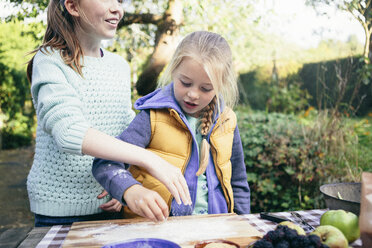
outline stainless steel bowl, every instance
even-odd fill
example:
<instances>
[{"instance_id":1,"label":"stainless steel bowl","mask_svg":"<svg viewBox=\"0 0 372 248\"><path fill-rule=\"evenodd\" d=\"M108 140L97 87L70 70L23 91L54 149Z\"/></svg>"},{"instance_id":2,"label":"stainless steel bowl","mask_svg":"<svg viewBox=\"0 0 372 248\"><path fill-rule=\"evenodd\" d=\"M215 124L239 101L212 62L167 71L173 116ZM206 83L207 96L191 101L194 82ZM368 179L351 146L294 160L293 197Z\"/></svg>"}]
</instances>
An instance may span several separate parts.
<instances>
[{"instance_id":1,"label":"stainless steel bowl","mask_svg":"<svg viewBox=\"0 0 372 248\"><path fill-rule=\"evenodd\" d=\"M352 212L359 216L360 206L361 183L337 183L333 184L328 184L320 186L320 190L323 195L327 208L332 209L341 209Z\"/></svg>"}]
</instances>

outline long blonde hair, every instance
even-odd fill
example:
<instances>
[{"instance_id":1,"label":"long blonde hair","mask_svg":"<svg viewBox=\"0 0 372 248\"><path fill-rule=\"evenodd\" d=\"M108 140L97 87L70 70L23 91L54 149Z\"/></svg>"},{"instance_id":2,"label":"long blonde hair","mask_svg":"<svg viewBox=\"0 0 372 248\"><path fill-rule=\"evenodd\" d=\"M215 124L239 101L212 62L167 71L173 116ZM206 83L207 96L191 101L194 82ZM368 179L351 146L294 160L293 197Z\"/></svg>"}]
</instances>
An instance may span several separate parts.
<instances>
[{"instance_id":1,"label":"long blonde hair","mask_svg":"<svg viewBox=\"0 0 372 248\"><path fill-rule=\"evenodd\" d=\"M212 125L214 114L220 113L222 100L226 106L233 108L238 100L238 91L236 75L233 67L232 54L229 44L221 35L206 31L196 31L186 36L179 44L172 58L159 81L158 86L161 87L168 85L172 80L172 74L177 68L185 57L191 58L200 63L211 81L216 95L209 104L204 108L200 122L199 128L203 138L201 146L200 165L197 175L203 174L207 166L209 159L209 154L210 146L206 139Z\"/></svg>"},{"instance_id":2,"label":"long blonde hair","mask_svg":"<svg viewBox=\"0 0 372 248\"><path fill-rule=\"evenodd\" d=\"M76 34L76 30L79 26L78 20L69 14L64 5L64 0L51 0L48 5L47 18L47 28L44 36L42 45L30 53L31 54L38 52L36 51L48 52L45 48L49 48L59 50L62 57L65 63L82 76L82 68L81 59L83 56L83 52ZM27 78L31 83L32 74L33 58L28 62L27 71ZM76 6L79 6L79 0L74 0Z\"/></svg>"}]
</instances>

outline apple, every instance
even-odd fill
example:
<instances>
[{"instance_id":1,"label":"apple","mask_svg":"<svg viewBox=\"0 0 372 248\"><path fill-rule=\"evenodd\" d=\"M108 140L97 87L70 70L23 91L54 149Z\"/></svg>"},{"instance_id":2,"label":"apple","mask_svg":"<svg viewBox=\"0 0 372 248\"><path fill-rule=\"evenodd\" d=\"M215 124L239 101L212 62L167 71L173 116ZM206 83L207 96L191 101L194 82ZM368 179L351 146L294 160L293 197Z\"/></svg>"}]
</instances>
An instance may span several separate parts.
<instances>
[{"instance_id":1,"label":"apple","mask_svg":"<svg viewBox=\"0 0 372 248\"><path fill-rule=\"evenodd\" d=\"M360 231L359 227L358 216L351 212L346 211L341 209L339 210L330 210L324 213L321 217L320 221L320 225L330 225L335 227L339 229L344 235L348 241L348 242L352 242L356 240L360 237Z\"/></svg>"},{"instance_id":2,"label":"apple","mask_svg":"<svg viewBox=\"0 0 372 248\"><path fill-rule=\"evenodd\" d=\"M331 248L348 248L348 242L343 233L337 228L333 226L329 225L321 225L323 226L319 226L311 233L320 237L322 243L325 244Z\"/></svg>"},{"instance_id":3,"label":"apple","mask_svg":"<svg viewBox=\"0 0 372 248\"><path fill-rule=\"evenodd\" d=\"M284 222L280 222L279 225L283 225L288 226L288 227L297 231L298 235L306 235L306 233L303 228L290 221L282 221Z\"/></svg>"}]
</instances>

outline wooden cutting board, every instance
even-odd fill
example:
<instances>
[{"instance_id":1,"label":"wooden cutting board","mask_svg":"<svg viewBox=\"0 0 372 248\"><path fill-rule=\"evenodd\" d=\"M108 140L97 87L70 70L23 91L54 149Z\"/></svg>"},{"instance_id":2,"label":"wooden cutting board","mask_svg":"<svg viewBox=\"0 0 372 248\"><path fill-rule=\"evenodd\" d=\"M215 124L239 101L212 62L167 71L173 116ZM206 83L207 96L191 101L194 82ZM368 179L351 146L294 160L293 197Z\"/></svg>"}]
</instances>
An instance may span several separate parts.
<instances>
[{"instance_id":1,"label":"wooden cutting board","mask_svg":"<svg viewBox=\"0 0 372 248\"><path fill-rule=\"evenodd\" d=\"M200 241L212 239L222 239L232 241L238 243L241 247L245 246L263 236L260 232L249 224L247 220L242 216L234 214L219 214L217 215L199 215L193 216L171 217L166 221L161 223L150 222L143 218L133 219L124 219L101 221L77 222L73 224L63 244L63 248L82 247L101 247L105 245L131 239L142 238L156 238L169 240L178 244L183 248L193 248L194 244Z\"/></svg>"}]
</instances>

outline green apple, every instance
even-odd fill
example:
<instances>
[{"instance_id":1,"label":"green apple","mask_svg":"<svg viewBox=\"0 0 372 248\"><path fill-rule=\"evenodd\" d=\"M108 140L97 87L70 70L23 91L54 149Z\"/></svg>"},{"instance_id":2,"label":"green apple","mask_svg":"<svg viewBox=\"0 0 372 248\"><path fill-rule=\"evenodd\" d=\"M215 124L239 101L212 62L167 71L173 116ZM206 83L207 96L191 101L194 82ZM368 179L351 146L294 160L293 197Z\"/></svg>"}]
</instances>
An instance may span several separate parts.
<instances>
[{"instance_id":1,"label":"green apple","mask_svg":"<svg viewBox=\"0 0 372 248\"><path fill-rule=\"evenodd\" d=\"M319 226L311 233L309 234L313 234L319 236L321 240L321 242L327 245L331 248L348 248L348 242L344 235L340 230L333 226L329 225L322 225L324 226Z\"/></svg>"},{"instance_id":2,"label":"green apple","mask_svg":"<svg viewBox=\"0 0 372 248\"><path fill-rule=\"evenodd\" d=\"M288 226L288 227L297 231L298 235L306 235L306 233L303 228L290 221L282 221L284 222L280 222L279 225L283 225Z\"/></svg>"},{"instance_id":3,"label":"green apple","mask_svg":"<svg viewBox=\"0 0 372 248\"><path fill-rule=\"evenodd\" d=\"M356 240L360 237L360 233L358 221L358 216L351 212L349 212L339 209L341 210L330 210L324 213L321 217L320 221L320 225L331 225L337 228L341 231L342 231L348 242L352 242Z\"/></svg>"}]
</instances>

